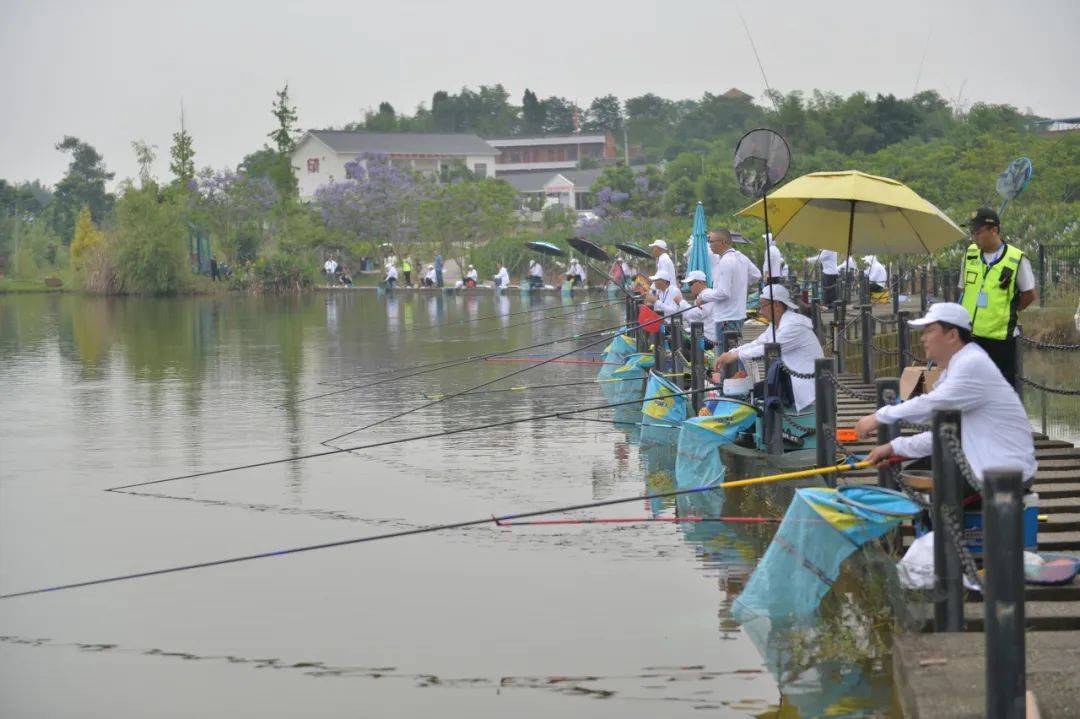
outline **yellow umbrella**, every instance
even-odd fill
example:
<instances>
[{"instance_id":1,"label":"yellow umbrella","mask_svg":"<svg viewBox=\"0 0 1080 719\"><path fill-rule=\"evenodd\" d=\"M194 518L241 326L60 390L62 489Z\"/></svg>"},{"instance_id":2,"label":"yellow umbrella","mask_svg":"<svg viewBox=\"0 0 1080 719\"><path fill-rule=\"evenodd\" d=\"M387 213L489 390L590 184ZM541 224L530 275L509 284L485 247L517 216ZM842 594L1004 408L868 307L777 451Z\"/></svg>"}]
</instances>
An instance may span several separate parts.
<instances>
[{"instance_id":1,"label":"yellow umbrella","mask_svg":"<svg viewBox=\"0 0 1080 719\"><path fill-rule=\"evenodd\" d=\"M767 196L769 228L775 239L848 254L875 254L930 253L964 239L968 235L935 206L898 181L854 171L810 173L794 180ZM764 218L763 201L759 201L740 211L738 215Z\"/></svg>"}]
</instances>

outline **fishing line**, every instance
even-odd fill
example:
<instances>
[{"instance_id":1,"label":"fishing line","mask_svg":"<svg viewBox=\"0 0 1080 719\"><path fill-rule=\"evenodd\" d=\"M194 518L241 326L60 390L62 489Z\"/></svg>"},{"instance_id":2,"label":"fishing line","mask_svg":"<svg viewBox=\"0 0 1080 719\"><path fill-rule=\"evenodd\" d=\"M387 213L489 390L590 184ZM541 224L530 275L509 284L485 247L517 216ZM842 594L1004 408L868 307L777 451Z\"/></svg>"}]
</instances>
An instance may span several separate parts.
<instances>
[{"instance_id":1,"label":"fishing line","mask_svg":"<svg viewBox=\"0 0 1080 719\"><path fill-rule=\"evenodd\" d=\"M704 487L688 488L605 500L568 506L523 512L423 527L387 533L294 547L151 570L34 589L0 595L0 600L85 587L244 562L390 539L491 524L497 525L501 523L558 513L563 513L633 502L648 501L698 493L709 492L735 487L857 469L870 464L866 461L858 463L845 463L800 471L742 480Z\"/></svg>"},{"instance_id":2,"label":"fishing line","mask_svg":"<svg viewBox=\"0 0 1080 719\"><path fill-rule=\"evenodd\" d=\"M529 391L539 389L547 389L586 385L610 382L641 381L640 377L633 377L629 378L613 378L601 380L595 379L573 382L518 386L506 388L495 389L474 393L477 396L485 396L490 394L520 391ZM430 395L426 394L421 395L423 399L433 400L445 395L434 393Z\"/></svg>"},{"instance_id":3,"label":"fishing line","mask_svg":"<svg viewBox=\"0 0 1080 719\"><path fill-rule=\"evenodd\" d=\"M400 418L441 403L470 393L475 390L495 384L501 381L524 373L566 357L586 348L607 342L607 336L579 347L573 348L564 353L529 366L508 373L457 392L446 395L441 398L365 425L348 431L320 442L321 445L334 447L331 443L356 433ZM692 306L668 316L672 316L691 310ZM628 330L638 329L643 325L639 325ZM651 321L643 324L651 324Z\"/></svg>"},{"instance_id":4,"label":"fishing line","mask_svg":"<svg viewBox=\"0 0 1080 719\"><path fill-rule=\"evenodd\" d=\"M298 399L289 403L282 403L282 407L289 406L357 390L364 389L408 378L436 372L492 357L497 357L536 348L543 347L590 336L601 332L610 331L625 326L625 322L621 324L577 334L526 346L446 361L438 363L442 366L422 369L409 373L326 392Z\"/></svg>"},{"instance_id":5,"label":"fishing line","mask_svg":"<svg viewBox=\"0 0 1080 719\"><path fill-rule=\"evenodd\" d=\"M300 455L199 472L119 486L110 487L105 490L113 492L175 481L202 477L329 456L356 451L400 444L420 440L447 436L547 419L557 418L561 415L600 410L643 403L641 398L622 402L592 406L576 409L566 409L555 412L448 430L387 440L344 448L337 448ZM664 397L681 396L705 392L706 388L670 393Z\"/></svg>"},{"instance_id":6,"label":"fishing line","mask_svg":"<svg viewBox=\"0 0 1080 719\"><path fill-rule=\"evenodd\" d=\"M325 384L338 383L353 380L359 377L366 377L433 366L465 358L450 358L444 360L387 368L370 372L356 374L332 380L323 380L318 384ZM555 319L574 314L586 305L596 304L612 305L622 300L607 298L607 299L585 302L575 306L570 312L556 315L549 315L544 319ZM514 313L490 316L487 319L541 311L545 312L549 310L566 309L565 305L537 308ZM507 329L533 323L531 321L483 331L485 333ZM433 325L437 327L441 325Z\"/></svg>"}]
</instances>

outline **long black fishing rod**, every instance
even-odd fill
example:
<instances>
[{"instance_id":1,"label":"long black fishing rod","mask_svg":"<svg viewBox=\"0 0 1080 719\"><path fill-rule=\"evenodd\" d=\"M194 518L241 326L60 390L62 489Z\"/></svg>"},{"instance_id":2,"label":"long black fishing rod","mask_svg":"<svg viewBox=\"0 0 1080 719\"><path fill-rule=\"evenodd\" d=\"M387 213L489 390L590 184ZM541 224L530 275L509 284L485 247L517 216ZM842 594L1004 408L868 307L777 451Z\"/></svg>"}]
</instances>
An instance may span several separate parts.
<instances>
[{"instance_id":1,"label":"long black fishing rod","mask_svg":"<svg viewBox=\"0 0 1080 719\"><path fill-rule=\"evenodd\" d=\"M319 384L338 383L353 380L359 377L371 377L379 375L429 367L465 358L450 358L450 359L406 365L352 375L332 380L319 381ZM492 332L508 329L549 319L556 319L575 314L587 305L593 304L606 305L612 305L622 300L607 298L602 300L584 302L577 305L569 312L553 315L548 315L537 320L514 324L490 330ZM542 311L565 309L566 304L552 307L535 308L521 312L490 316L487 318L498 317L504 317L514 315ZM438 328L441 325L433 325Z\"/></svg>"},{"instance_id":2,"label":"long black fishing rod","mask_svg":"<svg viewBox=\"0 0 1080 719\"><path fill-rule=\"evenodd\" d=\"M593 341L528 366L506 373L495 378L447 395L424 404L383 418L324 440L320 444L333 447L332 443L361 431L401 418L443 402L471 393L475 391L556 361L590 347L608 342L608 336Z\"/></svg>"},{"instance_id":3,"label":"long black fishing rod","mask_svg":"<svg viewBox=\"0 0 1080 719\"><path fill-rule=\"evenodd\" d=\"M642 403L641 399L616 403L599 405L576 409L564 410L521 418L467 427L381 441L352 447L336 448L295 456L246 464L170 477L162 479L111 487L104 491L115 492L181 480L190 479L305 460L394 445L420 440L435 438L553 418L566 414L606 409ZM665 396L679 396L705 392L705 388L674 393Z\"/></svg>"},{"instance_id":4,"label":"long black fishing rod","mask_svg":"<svg viewBox=\"0 0 1080 719\"><path fill-rule=\"evenodd\" d=\"M432 367L424 367L413 372L351 386L301 398L288 403L284 403L280 406L289 406L384 384L422 375L433 373L470 363L496 357L512 354L519 352L583 338L602 332L622 327L626 323L563 337L531 345L477 355L468 356L454 360L445 360Z\"/></svg>"},{"instance_id":5,"label":"long black fishing rod","mask_svg":"<svg viewBox=\"0 0 1080 719\"><path fill-rule=\"evenodd\" d=\"M488 390L483 392L471 393L476 396L485 396L490 394L520 391L529 391L541 389L547 389L580 386L611 382L638 381L640 382L641 378L637 377L631 378L612 378L601 380L597 379L593 379L581 381L545 384L518 386ZM424 394L422 398L431 400L436 399L444 395L437 393L432 395Z\"/></svg>"},{"instance_id":6,"label":"long black fishing rod","mask_svg":"<svg viewBox=\"0 0 1080 719\"><path fill-rule=\"evenodd\" d=\"M441 397L430 402L351 430L320 442L324 446L334 447L333 442L356 433L408 415L446 401L469 394L477 390L521 374L566 357L587 348L607 342L607 336L600 339L572 349L521 369L516 370L460 391ZM693 309L693 307L689 307L666 316L671 317ZM639 325L626 329L630 331L639 328L643 325ZM651 321L643 324L651 324Z\"/></svg>"},{"instance_id":7,"label":"long black fishing rod","mask_svg":"<svg viewBox=\"0 0 1080 719\"><path fill-rule=\"evenodd\" d=\"M377 338L387 336L393 336L428 330L434 330L488 320L514 316L563 308L566 305L558 305L533 308L513 312L488 315L465 319L447 323L437 323L400 330L388 331L370 338ZM578 306L612 302L611 298L604 298L596 300L589 300L581 302Z\"/></svg>"},{"instance_id":8,"label":"long black fishing rod","mask_svg":"<svg viewBox=\"0 0 1080 719\"><path fill-rule=\"evenodd\" d=\"M507 522L552 514L561 514L588 509L634 502L648 501L698 493L727 490L730 486L743 486L813 475L858 469L867 465L866 461L855 463L849 462L802 471L736 481L724 484L674 490L531 511L423 527L382 534L294 547L201 562L41 588L0 595L1 600L130 580L166 574L284 556L325 549L491 524L499 526Z\"/></svg>"},{"instance_id":9,"label":"long black fishing rod","mask_svg":"<svg viewBox=\"0 0 1080 719\"><path fill-rule=\"evenodd\" d=\"M418 371L330 391L298 399L280 406L289 406L357 390L364 389L421 375L437 372L454 367L490 358L499 357L523 351L581 339L620 328L625 326L625 322L620 324L554 339L531 345L461 358L457 360L448 360L436 367L420 369ZM636 329L632 327L626 331Z\"/></svg>"}]
</instances>

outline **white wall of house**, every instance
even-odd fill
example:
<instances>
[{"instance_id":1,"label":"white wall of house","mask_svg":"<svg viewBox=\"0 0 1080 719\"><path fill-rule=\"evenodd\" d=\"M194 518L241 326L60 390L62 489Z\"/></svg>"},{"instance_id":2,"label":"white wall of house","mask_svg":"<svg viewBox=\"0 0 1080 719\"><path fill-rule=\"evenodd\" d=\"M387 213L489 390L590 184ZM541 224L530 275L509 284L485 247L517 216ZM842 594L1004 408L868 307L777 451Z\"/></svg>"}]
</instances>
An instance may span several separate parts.
<instances>
[{"instance_id":1,"label":"white wall of house","mask_svg":"<svg viewBox=\"0 0 1080 719\"><path fill-rule=\"evenodd\" d=\"M309 135L294 150L291 163L298 180L299 195L302 200L309 200L313 198L317 188L332 181L340 181L346 178L345 163L354 159L333 152L329 147L314 137ZM309 160L318 160L316 171L309 171Z\"/></svg>"},{"instance_id":2,"label":"white wall of house","mask_svg":"<svg viewBox=\"0 0 1080 719\"><path fill-rule=\"evenodd\" d=\"M482 176L491 178L495 176L495 160L498 154L493 152L491 155L470 155L465 158L465 163L468 168L475 173L480 174L478 171L478 164L484 171Z\"/></svg>"}]
</instances>

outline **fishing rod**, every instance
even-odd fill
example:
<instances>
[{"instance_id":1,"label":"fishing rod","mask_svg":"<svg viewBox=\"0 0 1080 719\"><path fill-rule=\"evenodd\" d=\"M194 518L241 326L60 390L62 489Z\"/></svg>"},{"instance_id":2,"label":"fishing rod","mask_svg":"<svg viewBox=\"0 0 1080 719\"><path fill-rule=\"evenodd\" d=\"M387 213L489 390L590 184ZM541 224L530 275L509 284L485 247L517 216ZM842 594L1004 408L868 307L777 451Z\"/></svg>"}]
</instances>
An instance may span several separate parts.
<instances>
[{"instance_id":1,"label":"fishing rod","mask_svg":"<svg viewBox=\"0 0 1080 719\"><path fill-rule=\"evenodd\" d=\"M483 525L504 523L552 514L562 514L585 509L709 492L754 483L776 481L820 474L830 474L868 467L869 461L854 463L844 463L783 474L773 475L703 487L688 488L553 508L488 517L445 524L427 526L387 533L300 546L144 571L3 594L0 599L8 599L144 578L148 577L315 551L397 538L466 528Z\"/></svg>"},{"instance_id":2,"label":"fishing rod","mask_svg":"<svg viewBox=\"0 0 1080 719\"><path fill-rule=\"evenodd\" d=\"M332 380L325 380L318 383L324 384L338 383L353 380L359 377L371 377L389 373L395 373L415 369L432 367L462 359L473 359L477 356L451 358L429 362L418 363L357 374ZM483 332L478 334L505 330L549 319L557 319L575 314L582 309L580 305L569 312L553 315L547 315L536 320L522 323L517 323ZM601 301L607 304L600 307L614 305L618 300L608 300ZM549 309L563 309L559 308L543 308L543 312ZM590 311L597 308L589 308L583 311ZM531 312L536 310L528 310Z\"/></svg>"},{"instance_id":3,"label":"fishing rod","mask_svg":"<svg viewBox=\"0 0 1080 719\"><path fill-rule=\"evenodd\" d=\"M279 406L289 406L344 393L372 387L409 378L432 373L493 357L501 356L575 340L624 327L625 323L603 328L530 345L511 349L460 358L456 360L448 360L436 367L423 369L401 375L330 391L298 399L289 403L285 403Z\"/></svg>"},{"instance_id":4,"label":"fishing rod","mask_svg":"<svg viewBox=\"0 0 1080 719\"><path fill-rule=\"evenodd\" d=\"M330 449L301 455L221 468L137 483L106 488L106 491L114 492L187 479L191 479L299 461L330 456L367 449L372 449L415 441L447 436L547 419L555 419L563 415L607 409L643 403L642 398L626 401L592 406L575 409L566 409L554 412L430 433L392 439L351 447ZM664 397L682 396L707 392L707 387L671 393Z\"/></svg>"},{"instance_id":5,"label":"fishing rod","mask_svg":"<svg viewBox=\"0 0 1080 719\"><path fill-rule=\"evenodd\" d=\"M748 516L726 516L714 517L676 516L674 517L631 517L609 518L559 519L518 521L506 521L496 518L495 523L498 527L600 524L667 523L704 523L713 522L759 524L768 523L778 523L783 521L779 518Z\"/></svg>"},{"instance_id":6,"label":"fishing rod","mask_svg":"<svg viewBox=\"0 0 1080 719\"><path fill-rule=\"evenodd\" d=\"M438 404L464 395L521 374L566 357L586 348L607 342L606 336L598 340L590 342L580 347L573 348L563 353L524 368L507 373L495 378L445 396L441 398L387 417L340 434L323 441L319 444L333 447L333 442L361 431L395 420ZM627 329L630 331L641 328L644 324L651 324L651 321ZM688 311L693 308L688 307L669 316Z\"/></svg>"},{"instance_id":7,"label":"fishing rod","mask_svg":"<svg viewBox=\"0 0 1080 719\"><path fill-rule=\"evenodd\" d=\"M493 319L508 317L563 308L564 304L551 307L547 306L512 312L487 315L445 323L437 323L400 330L390 331L371 337L372 339L387 336L407 334L420 331L440 329ZM614 302L610 297L596 300L588 300L581 302L578 306Z\"/></svg>"},{"instance_id":8,"label":"fishing rod","mask_svg":"<svg viewBox=\"0 0 1080 719\"><path fill-rule=\"evenodd\" d=\"M520 391L529 391L539 389L547 389L586 385L608 382L641 381L640 377L632 377L630 378L592 379L583 381L547 384L515 386L507 388L500 388L474 393L478 396L482 396L490 394ZM432 400L446 395L442 393L433 393L431 394L423 393L421 398Z\"/></svg>"}]
</instances>

